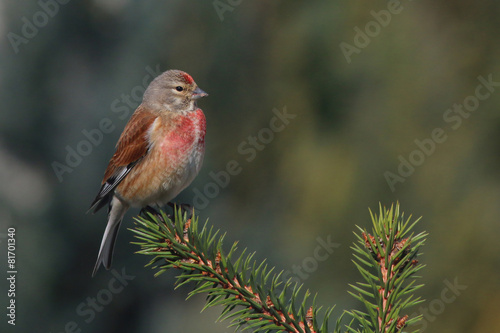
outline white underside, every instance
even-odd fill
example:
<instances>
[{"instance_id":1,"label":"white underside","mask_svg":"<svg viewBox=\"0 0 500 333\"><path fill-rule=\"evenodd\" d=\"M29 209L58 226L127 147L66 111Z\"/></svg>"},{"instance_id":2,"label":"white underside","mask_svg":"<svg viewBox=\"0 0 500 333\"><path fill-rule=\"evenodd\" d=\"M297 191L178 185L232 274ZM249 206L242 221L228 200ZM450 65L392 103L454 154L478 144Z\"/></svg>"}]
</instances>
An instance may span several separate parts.
<instances>
[{"instance_id":1,"label":"white underside","mask_svg":"<svg viewBox=\"0 0 500 333\"><path fill-rule=\"evenodd\" d=\"M201 168L202 163L203 159L203 153L195 149L189 158L183 172L178 179L180 179L174 184L167 182L163 182L163 189L158 197L155 201L155 204L161 206L169 202L173 199L182 191L191 184L194 179L198 174Z\"/></svg>"}]
</instances>

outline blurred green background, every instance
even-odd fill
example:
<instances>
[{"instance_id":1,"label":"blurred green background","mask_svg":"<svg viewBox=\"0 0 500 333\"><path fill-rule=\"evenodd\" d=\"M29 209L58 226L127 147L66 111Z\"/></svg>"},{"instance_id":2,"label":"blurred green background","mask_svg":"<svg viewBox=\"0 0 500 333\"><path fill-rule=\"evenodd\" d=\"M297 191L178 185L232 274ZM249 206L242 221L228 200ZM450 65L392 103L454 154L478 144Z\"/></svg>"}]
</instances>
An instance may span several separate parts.
<instances>
[{"instance_id":1,"label":"blurred green background","mask_svg":"<svg viewBox=\"0 0 500 333\"><path fill-rule=\"evenodd\" d=\"M405 213L424 218L416 228L431 233L420 260L428 266L422 271L424 287L419 294L427 301L412 311L425 314L424 323L418 326L428 332L500 332L500 285L500 203L500 34L500 3L496 1L252 1L136 1L120 0L86 1L5 1L0 2L0 99L0 249L5 254L7 228L15 226L17 245L17 326L7 325L4 312L1 327L20 332L231 332L226 322L214 323L221 309L212 309L199 314L205 299L199 296L184 302L189 286L173 291L174 271L154 279L152 270L142 268L149 258L133 254L132 219L138 210L129 211L119 237L114 259L115 273L129 276L120 286L110 271L101 270L94 279L90 277L106 220L105 212L86 216L121 131L153 75L171 68L186 70L210 96L200 101L208 122L205 163L196 181L177 198L178 202L193 202L199 192L206 198L199 199L200 218L227 232L226 246L239 239L241 247L257 251L256 257L284 270L318 294L318 304L337 305L336 313L359 306L347 293L347 284L361 279L351 262L354 225L370 226L369 209L399 201ZM234 159L241 171L231 176L228 184L216 185L214 178ZM326 261L314 257L315 248L329 239L337 245ZM7 279L1 279L2 308L7 307ZM95 134L104 118L113 125L108 133ZM272 118L286 111L290 118L281 124ZM440 142L431 142L435 129L441 129ZM66 158L69 150L80 151L79 157ZM269 131L271 120L281 131ZM95 133L92 145L85 133ZM0 263L6 272L6 254Z\"/></svg>"}]
</instances>

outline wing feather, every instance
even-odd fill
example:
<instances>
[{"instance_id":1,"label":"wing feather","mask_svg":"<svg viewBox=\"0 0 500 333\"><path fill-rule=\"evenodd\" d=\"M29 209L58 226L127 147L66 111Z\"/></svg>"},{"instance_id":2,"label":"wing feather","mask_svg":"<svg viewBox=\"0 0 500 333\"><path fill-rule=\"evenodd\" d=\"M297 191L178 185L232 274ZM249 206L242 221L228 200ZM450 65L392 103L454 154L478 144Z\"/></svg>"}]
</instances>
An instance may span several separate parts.
<instances>
[{"instance_id":1,"label":"wing feather","mask_svg":"<svg viewBox=\"0 0 500 333\"><path fill-rule=\"evenodd\" d=\"M150 144L148 138L148 134L151 127L158 116L144 109L140 106L138 110L134 113L125 128L116 146L116 151L109 163L102 182L100 190L90 207L89 211L93 210L94 213L103 207L111 200L114 190L133 168L147 154Z\"/></svg>"}]
</instances>

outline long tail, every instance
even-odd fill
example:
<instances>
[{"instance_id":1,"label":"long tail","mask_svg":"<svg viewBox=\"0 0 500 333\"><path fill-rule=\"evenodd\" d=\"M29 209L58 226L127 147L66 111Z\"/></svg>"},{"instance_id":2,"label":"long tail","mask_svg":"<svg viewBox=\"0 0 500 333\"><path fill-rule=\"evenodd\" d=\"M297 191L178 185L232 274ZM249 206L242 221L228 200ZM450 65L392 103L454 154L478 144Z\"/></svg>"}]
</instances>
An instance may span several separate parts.
<instances>
[{"instance_id":1,"label":"long tail","mask_svg":"<svg viewBox=\"0 0 500 333\"><path fill-rule=\"evenodd\" d=\"M110 205L108 216L108 220L107 224L102 240L97 260L93 271L92 276L94 276L102 263L105 268L109 269L111 266L112 259L115 242L119 229L122 220L129 206L125 204L115 197L111 200Z\"/></svg>"}]
</instances>

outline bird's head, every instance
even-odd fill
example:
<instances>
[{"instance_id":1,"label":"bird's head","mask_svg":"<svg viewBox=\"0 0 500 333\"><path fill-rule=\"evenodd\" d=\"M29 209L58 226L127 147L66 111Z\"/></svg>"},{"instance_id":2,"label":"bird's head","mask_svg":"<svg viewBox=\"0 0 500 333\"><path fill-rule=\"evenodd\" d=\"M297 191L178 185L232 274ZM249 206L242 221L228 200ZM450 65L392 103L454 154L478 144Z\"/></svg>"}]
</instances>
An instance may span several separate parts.
<instances>
[{"instance_id":1,"label":"bird's head","mask_svg":"<svg viewBox=\"0 0 500 333\"><path fill-rule=\"evenodd\" d=\"M165 110L177 112L188 112L196 109L196 100L200 98L209 95L200 89L190 75L180 70L169 70L156 77L150 84L144 94L143 103L154 110L160 111Z\"/></svg>"}]
</instances>

